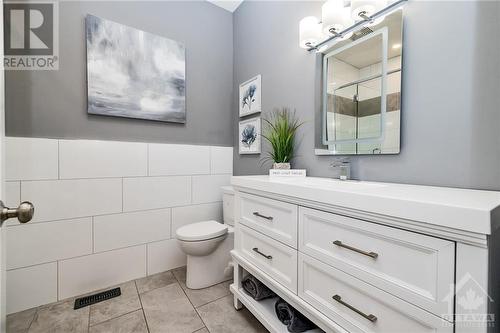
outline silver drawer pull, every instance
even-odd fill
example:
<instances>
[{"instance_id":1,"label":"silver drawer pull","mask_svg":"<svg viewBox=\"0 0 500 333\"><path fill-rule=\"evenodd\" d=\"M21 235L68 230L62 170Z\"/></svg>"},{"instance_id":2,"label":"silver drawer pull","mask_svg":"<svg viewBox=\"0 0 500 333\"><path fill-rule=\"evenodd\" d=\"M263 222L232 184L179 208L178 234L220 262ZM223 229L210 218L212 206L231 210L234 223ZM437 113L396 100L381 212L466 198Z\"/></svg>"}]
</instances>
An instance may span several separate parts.
<instances>
[{"instance_id":1,"label":"silver drawer pull","mask_svg":"<svg viewBox=\"0 0 500 333\"><path fill-rule=\"evenodd\" d=\"M266 258L267 259L272 259L272 256L271 255L267 255L261 252L260 252L258 248L253 248L252 250L257 253Z\"/></svg>"},{"instance_id":2,"label":"silver drawer pull","mask_svg":"<svg viewBox=\"0 0 500 333\"><path fill-rule=\"evenodd\" d=\"M369 252L358 249L342 243L340 240L336 240L332 243L336 245L350 250L372 258L375 259L378 257L378 254L374 252Z\"/></svg>"},{"instance_id":3,"label":"silver drawer pull","mask_svg":"<svg viewBox=\"0 0 500 333\"><path fill-rule=\"evenodd\" d=\"M271 216L267 216L263 215L258 212L253 212L253 215L259 217L266 219L270 221L274 220L273 219L273 217Z\"/></svg>"},{"instance_id":4,"label":"silver drawer pull","mask_svg":"<svg viewBox=\"0 0 500 333\"><path fill-rule=\"evenodd\" d=\"M343 301L342 300L340 295L336 295L332 296L333 299L344 306L355 312L373 323L373 322L377 321L377 317L376 316L372 314L368 314L368 315L354 307L347 303Z\"/></svg>"}]
</instances>

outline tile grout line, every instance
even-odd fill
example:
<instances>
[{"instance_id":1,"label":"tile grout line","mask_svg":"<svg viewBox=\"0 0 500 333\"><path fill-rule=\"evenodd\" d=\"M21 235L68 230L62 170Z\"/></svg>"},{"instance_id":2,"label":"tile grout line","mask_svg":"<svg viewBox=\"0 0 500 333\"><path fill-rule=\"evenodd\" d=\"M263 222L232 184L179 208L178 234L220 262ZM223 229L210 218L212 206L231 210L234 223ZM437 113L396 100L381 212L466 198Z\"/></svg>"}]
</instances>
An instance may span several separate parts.
<instances>
[{"instance_id":1,"label":"tile grout line","mask_svg":"<svg viewBox=\"0 0 500 333\"><path fill-rule=\"evenodd\" d=\"M43 182L54 181L52 182L61 181L61 182L68 181L73 181L96 180L103 180L122 179L120 178L129 179L139 179L162 178L175 178L195 176L232 176L233 174L229 172L218 172L213 174L205 173L200 173L178 174L168 174L146 175L124 175L102 176L82 177L54 178L47 178L43 177L35 179L28 178L24 179L23 178L15 179L6 179L5 182L16 182L20 181L31 182ZM57 176L59 177L59 171ZM59 165L57 168L59 169Z\"/></svg>"},{"instance_id":2,"label":"tile grout line","mask_svg":"<svg viewBox=\"0 0 500 333\"><path fill-rule=\"evenodd\" d=\"M208 332L208 328L206 324L200 315L198 311L194 305L191 301L189 297L183 287L181 282L173 272L172 273L183 293L184 294L191 305L192 307L195 311L198 317L201 321L202 322L204 327L201 328L196 331L203 329L204 328L206 328ZM196 332L195 330L194 332Z\"/></svg>"},{"instance_id":3,"label":"tile grout line","mask_svg":"<svg viewBox=\"0 0 500 333\"><path fill-rule=\"evenodd\" d=\"M31 320L28 326L27 332L29 332L29 329L30 331L32 325L35 320L35 319L38 315L38 312L40 307L36 307L35 312L32 319Z\"/></svg>"},{"instance_id":4,"label":"tile grout line","mask_svg":"<svg viewBox=\"0 0 500 333\"><path fill-rule=\"evenodd\" d=\"M215 302L229 296L225 295L203 304L197 307L194 306L182 285L182 283L174 272L177 269L172 269L158 274L169 272L173 277L175 282L172 282L178 284L181 289L203 324L203 327L196 330L192 333L195 333L204 329L210 332L205 322L197 309L202 307ZM148 332L150 332L149 326L146 318L144 308L142 303L141 294L138 289L137 283L137 279L132 280L133 281L139 300L141 306L140 309L135 309L131 311L124 313L112 318L96 323L92 325L90 319L91 314L90 313L92 306L89 307L89 312L88 331L90 331L90 328L125 316L126 315L142 310L144 320L147 328ZM31 325L35 320L37 314L40 307L37 307L35 313L32 318L28 329L32 326ZM149 292L163 287L153 289L146 291Z\"/></svg>"},{"instance_id":5,"label":"tile grout line","mask_svg":"<svg viewBox=\"0 0 500 333\"><path fill-rule=\"evenodd\" d=\"M142 312L142 306L141 309L136 309L119 315L115 317L110 318L92 325L90 323L90 318L89 321L89 330L90 328L90 327L94 327L111 321L117 319L135 312L140 311ZM90 310L89 312L89 318L90 316ZM91 304L89 307L92 306Z\"/></svg>"},{"instance_id":6,"label":"tile grout line","mask_svg":"<svg viewBox=\"0 0 500 333\"><path fill-rule=\"evenodd\" d=\"M231 293L223 296L222 296L210 301L200 305L197 307L194 308L197 309L205 306L212 303L220 300L231 295ZM223 281L222 283L224 283Z\"/></svg>"},{"instance_id":7,"label":"tile grout line","mask_svg":"<svg viewBox=\"0 0 500 333\"><path fill-rule=\"evenodd\" d=\"M196 331L198 331L206 327L208 332L207 323L201 318L200 314L194 305L189 298L189 297L179 281L175 275L174 273L174 276L177 281L177 283L181 289L183 294L185 295L189 303L193 308L194 311L203 324L203 327L200 328Z\"/></svg>"},{"instance_id":8,"label":"tile grout line","mask_svg":"<svg viewBox=\"0 0 500 333\"><path fill-rule=\"evenodd\" d=\"M214 204L221 204L223 201L210 201L206 202L190 204L171 206L155 208L149 208L136 210L117 212L106 213L90 215L78 216L69 217L65 218L60 218L49 220L38 221L32 222L31 225L41 223L48 223L57 222L87 218L106 216L133 213L148 212L162 210L177 208L182 208L194 206L198 206ZM6 227L18 227L24 224L13 224L11 225L6 225Z\"/></svg>"},{"instance_id":9,"label":"tile grout line","mask_svg":"<svg viewBox=\"0 0 500 333\"><path fill-rule=\"evenodd\" d=\"M143 243L134 244L126 246L100 251L95 252L95 244L93 244L93 248L91 253L84 254L70 257L58 258L48 261L41 262L24 266L17 267L8 269L5 271L12 271L29 268L48 264L55 263L59 264L60 261L64 261L69 260L86 257L94 255L99 254L117 251L138 247L145 246L147 251L149 244L157 243L175 239L171 237L171 238L162 239L158 240L150 241ZM93 225L92 223L93 217L91 217L91 224L93 230ZM159 272L154 274L162 273L167 271ZM169 271L171 270L166 270Z\"/></svg>"},{"instance_id":10,"label":"tile grout line","mask_svg":"<svg viewBox=\"0 0 500 333\"><path fill-rule=\"evenodd\" d=\"M71 257L54 259L55 260L44 262L38 263L30 265L9 269L6 271L13 271L15 270L28 268L53 263L57 263L61 261L64 261L79 258L95 255L93 254L99 254L111 252L121 250L137 247L141 247L151 243L159 242L167 240L171 240L169 239L164 239L162 240L154 241L146 243L142 243L113 249L101 251L100 252L84 254Z\"/></svg>"},{"instance_id":11,"label":"tile grout line","mask_svg":"<svg viewBox=\"0 0 500 333\"><path fill-rule=\"evenodd\" d=\"M141 294L139 293L136 280L134 280L134 285L135 285L139 300L141 307L141 308L146 325L146 326L148 333L150 333L150 331L148 322L147 318L145 314L144 308L142 303Z\"/></svg>"}]
</instances>

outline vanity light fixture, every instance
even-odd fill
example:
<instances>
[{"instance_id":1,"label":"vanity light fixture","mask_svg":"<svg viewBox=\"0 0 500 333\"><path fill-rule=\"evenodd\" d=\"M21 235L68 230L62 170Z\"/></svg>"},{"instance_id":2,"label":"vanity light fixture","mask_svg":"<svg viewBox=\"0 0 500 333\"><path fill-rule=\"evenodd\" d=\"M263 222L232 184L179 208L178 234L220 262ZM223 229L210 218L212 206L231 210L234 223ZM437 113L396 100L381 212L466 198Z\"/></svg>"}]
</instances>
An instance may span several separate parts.
<instances>
[{"instance_id":1,"label":"vanity light fixture","mask_svg":"<svg viewBox=\"0 0 500 333\"><path fill-rule=\"evenodd\" d=\"M395 43L392 47L392 49L399 49L403 46L401 44L397 43L396 45Z\"/></svg>"},{"instance_id":2,"label":"vanity light fixture","mask_svg":"<svg viewBox=\"0 0 500 333\"><path fill-rule=\"evenodd\" d=\"M322 7L322 22L313 16L308 16L302 19L299 24L300 36L300 47L310 51L323 52L331 46L330 42L350 38L353 32L367 26L377 25L383 21L386 16L403 6L408 0L399 0L391 1L389 5L387 0L350 0L350 6L344 7L344 0L328 0Z\"/></svg>"},{"instance_id":3,"label":"vanity light fixture","mask_svg":"<svg viewBox=\"0 0 500 333\"><path fill-rule=\"evenodd\" d=\"M387 0L351 0L351 16L353 20L358 21L363 20L369 22L368 25L376 25L380 23L384 20L384 15L376 19L371 18L374 14L378 12L387 6Z\"/></svg>"},{"instance_id":4,"label":"vanity light fixture","mask_svg":"<svg viewBox=\"0 0 500 333\"><path fill-rule=\"evenodd\" d=\"M340 32L351 26L354 22L351 17L350 8L344 6L344 0L329 0L323 4L322 9L322 27L324 35L332 35L341 38L345 39L349 38L352 34L352 32L344 35L340 34Z\"/></svg>"},{"instance_id":5,"label":"vanity light fixture","mask_svg":"<svg viewBox=\"0 0 500 333\"><path fill-rule=\"evenodd\" d=\"M311 48L318 44L323 37L321 31L321 26L316 17L313 16L303 17L299 24L300 43L300 47L307 49Z\"/></svg>"}]
</instances>

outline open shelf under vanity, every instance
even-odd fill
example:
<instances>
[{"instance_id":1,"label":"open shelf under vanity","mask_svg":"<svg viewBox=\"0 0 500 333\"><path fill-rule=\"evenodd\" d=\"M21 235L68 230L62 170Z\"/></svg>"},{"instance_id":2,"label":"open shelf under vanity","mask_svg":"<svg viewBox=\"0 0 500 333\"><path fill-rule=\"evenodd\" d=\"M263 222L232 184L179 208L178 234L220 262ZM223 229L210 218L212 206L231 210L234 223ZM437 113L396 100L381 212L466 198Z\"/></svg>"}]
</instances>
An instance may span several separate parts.
<instances>
[{"instance_id":1,"label":"open shelf under vanity","mask_svg":"<svg viewBox=\"0 0 500 333\"><path fill-rule=\"evenodd\" d=\"M235 251L231 251L235 265L237 277L234 283L230 285L230 290L240 303L244 305L262 324L267 329L273 333L289 333L287 326L282 323L278 318L275 311L275 303L280 297L300 312L310 319L315 319L314 322L319 326L323 325L324 315L315 311L317 315L311 316L309 312L304 308L301 300L295 295L285 288L276 284L268 277L266 273L255 267L246 260L240 256ZM246 275L252 275L274 292L277 296L258 301L252 298L242 287L241 282ZM319 327L305 332L309 333L322 333L326 332Z\"/></svg>"},{"instance_id":2,"label":"open shelf under vanity","mask_svg":"<svg viewBox=\"0 0 500 333\"><path fill-rule=\"evenodd\" d=\"M231 292L238 297L239 300L266 328L272 332L283 333L288 333L287 327L278 319L275 313L275 303L278 299L278 297L274 297L258 301L255 300L250 296L241 288L237 289L233 283L230 287ZM305 331L308 333L320 333L324 332L318 328L316 329Z\"/></svg>"}]
</instances>

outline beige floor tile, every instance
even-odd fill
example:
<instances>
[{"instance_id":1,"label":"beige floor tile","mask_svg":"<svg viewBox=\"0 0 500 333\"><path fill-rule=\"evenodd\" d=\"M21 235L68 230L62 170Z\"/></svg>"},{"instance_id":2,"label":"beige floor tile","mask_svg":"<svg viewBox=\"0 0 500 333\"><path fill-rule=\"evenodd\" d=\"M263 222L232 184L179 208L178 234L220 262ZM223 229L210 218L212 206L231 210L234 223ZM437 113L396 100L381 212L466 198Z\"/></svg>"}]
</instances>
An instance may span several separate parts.
<instances>
[{"instance_id":1,"label":"beige floor tile","mask_svg":"<svg viewBox=\"0 0 500 333\"><path fill-rule=\"evenodd\" d=\"M197 310L199 314L204 322L210 333L232 333L236 332L241 333L261 333L268 332L252 314L246 309L236 311L233 305L233 296L230 295L216 301L200 307Z\"/></svg>"},{"instance_id":2,"label":"beige floor tile","mask_svg":"<svg viewBox=\"0 0 500 333\"><path fill-rule=\"evenodd\" d=\"M110 320L99 324L95 326L91 326L89 332L92 333L146 333L148 332L142 309L133 312Z\"/></svg>"},{"instance_id":3,"label":"beige floor tile","mask_svg":"<svg viewBox=\"0 0 500 333\"><path fill-rule=\"evenodd\" d=\"M36 308L29 309L19 312L13 314L7 315L7 323L6 325L7 333L22 333L27 332L28 329L33 320L37 310Z\"/></svg>"},{"instance_id":4,"label":"beige floor tile","mask_svg":"<svg viewBox=\"0 0 500 333\"><path fill-rule=\"evenodd\" d=\"M139 293L143 293L148 291L166 286L176 282L176 280L171 271L166 271L168 272L163 272L139 279L136 280L137 289Z\"/></svg>"},{"instance_id":5,"label":"beige floor tile","mask_svg":"<svg viewBox=\"0 0 500 333\"><path fill-rule=\"evenodd\" d=\"M101 322L117 317L141 308L140 302L135 283L134 281L130 281L117 286L121 288L121 295L115 298L109 299L109 300L94 304L90 306L90 325L94 325ZM110 289L115 287L107 288Z\"/></svg>"},{"instance_id":6,"label":"beige floor tile","mask_svg":"<svg viewBox=\"0 0 500 333\"><path fill-rule=\"evenodd\" d=\"M185 283L186 279L186 271L185 267L174 269L174 274L183 289L191 302L195 307L198 307L223 297L230 294L229 286L233 281L227 281L207 288L195 290L187 288Z\"/></svg>"},{"instance_id":7,"label":"beige floor tile","mask_svg":"<svg viewBox=\"0 0 500 333\"><path fill-rule=\"evenodd\" d=\"M28 332L31 333L75 333L86 332L88 331L89 307L82 308L77 310L73 310L74 302L70 301L60 302L40 307L37 312Z\"/></svg>"},{"instance_id":8,"label":"beige floor tile","mask_svg":"<svg viewBox=\"0 0 500 333\"><path fill-rule=\"evenodd\" d=\"M204 327L203 323L192 306L179 284L175 283L162 288L155 289L140 295L148 326L151 333L191 333Z\"/></svg>"}]
</instances>

